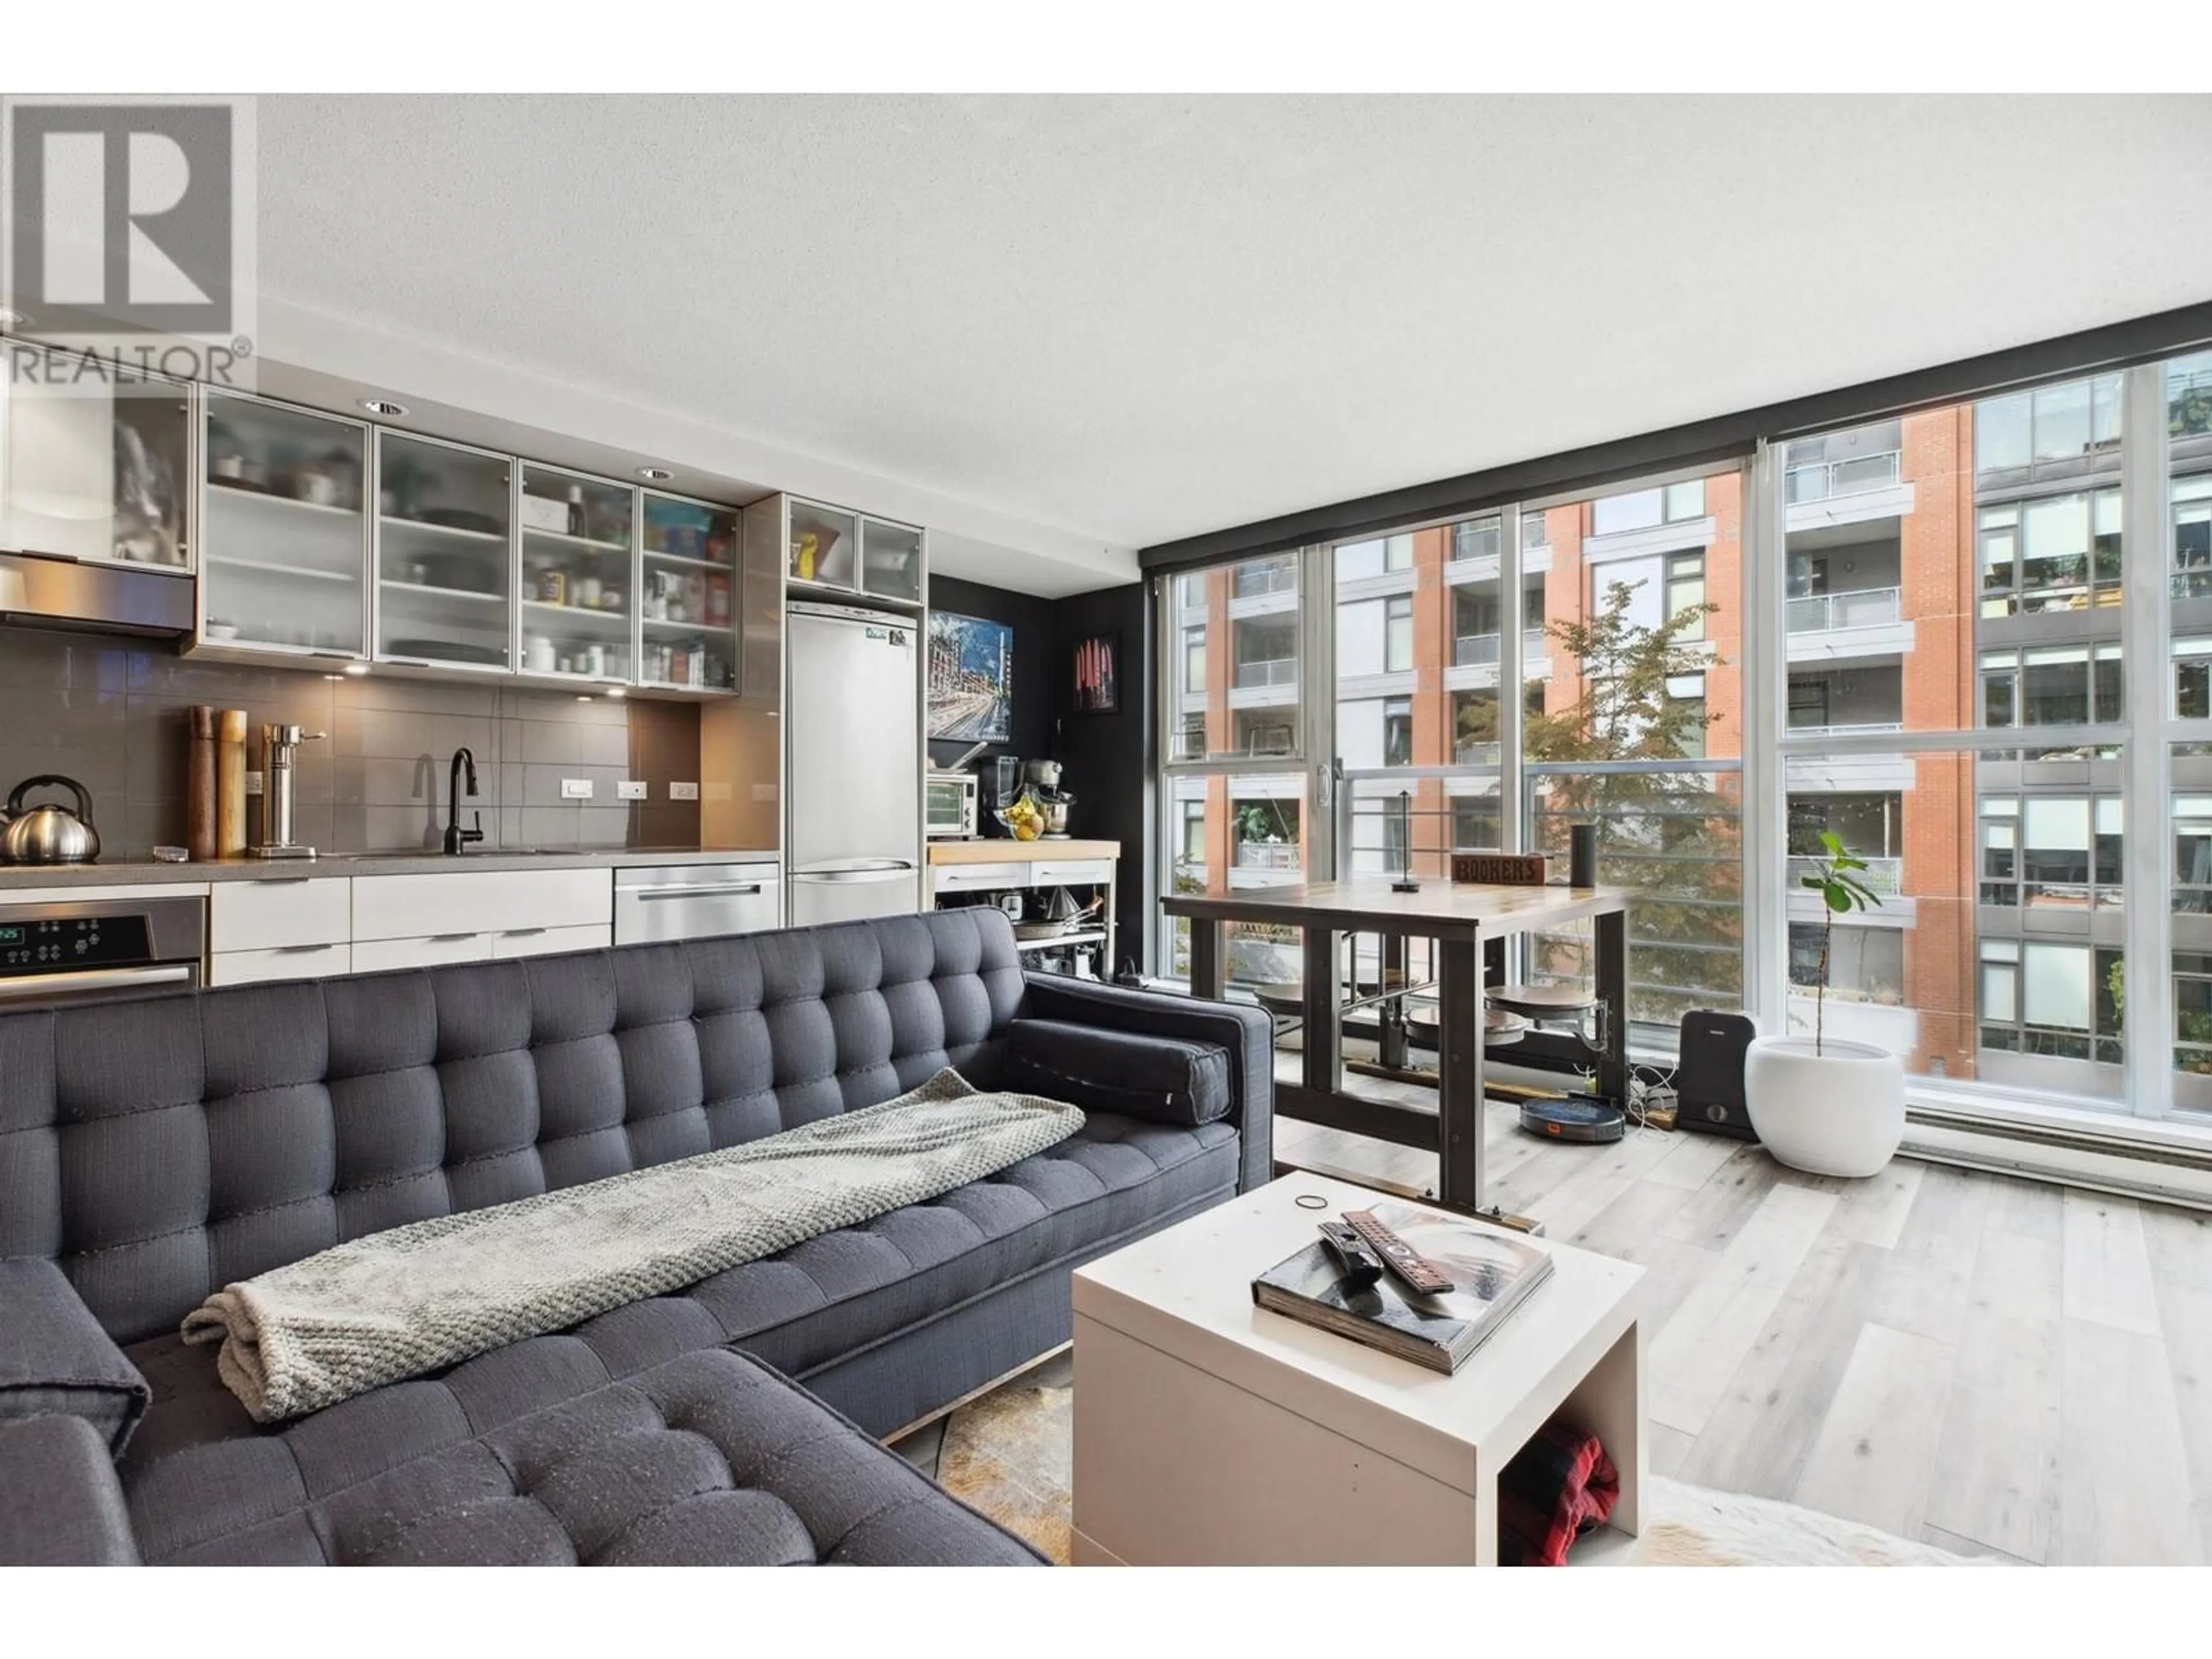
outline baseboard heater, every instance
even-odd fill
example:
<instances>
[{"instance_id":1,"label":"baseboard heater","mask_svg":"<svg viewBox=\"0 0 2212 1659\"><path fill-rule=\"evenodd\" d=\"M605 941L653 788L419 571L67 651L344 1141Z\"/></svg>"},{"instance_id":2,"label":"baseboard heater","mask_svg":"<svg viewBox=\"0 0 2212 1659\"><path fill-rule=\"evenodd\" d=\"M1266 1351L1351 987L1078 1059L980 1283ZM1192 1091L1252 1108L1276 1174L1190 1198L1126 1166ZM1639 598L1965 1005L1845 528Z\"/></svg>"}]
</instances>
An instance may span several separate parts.
<instances>
[{"instance_id":1,"label":"baseboard heater","mask_svg":"<svg viewBox=\"0 0 2212 1659\"><path fill-rule=\"evenodd\" d=\"M1914 1105L1909 1109L1903 1153L1923 1159L2212 1211L2212 1147L2122 1139L2049 1123L2002 1120L1942 1107Z\"/></svg>"}]
</instances>

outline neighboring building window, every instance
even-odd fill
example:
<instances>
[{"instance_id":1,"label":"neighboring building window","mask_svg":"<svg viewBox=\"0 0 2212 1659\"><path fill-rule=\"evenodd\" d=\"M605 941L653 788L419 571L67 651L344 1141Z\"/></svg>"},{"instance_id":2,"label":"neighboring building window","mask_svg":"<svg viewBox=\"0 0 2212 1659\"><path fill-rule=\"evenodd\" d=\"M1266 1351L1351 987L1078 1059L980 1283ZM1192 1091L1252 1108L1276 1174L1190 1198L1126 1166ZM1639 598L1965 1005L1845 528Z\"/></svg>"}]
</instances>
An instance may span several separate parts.
<instances>
[{"instance_id":1,"label":"neighboring building window","mask_svg":"<svg viewBox=\"0 0 2212 1659\"><path fill-rule=\"evenodd\" d=\"M1904 1000L1904 929L1871 925L1831 929L1826 984L1827 993L1849 1000L1899 1006ZM1804 991L1819 985L1823 928L1819 922L1792 921L1789 925L1789 972L1792 986Z\"/></svg>"},{"instance_id":2,"label":"neighboring building window","mask_svg":"<svg viewBox=\"0 0 2212 1659\"><path fill-rule=\"evenodd\" d=\"M2071 381L1986 400L1975 405L1974 463L1977 472L2010 471L2047 464L2078 463L2086 456L2114 447L2121 439L2119 377L2110 375Z\"/></svg>"},{"instance_id":3,"label":"neighboring building window","mask_svg":"<svg viewBox=\"0 0 2212 1659\"><path fill-rule=\"evenodd\" d=\"M1181 804L1181 833L1179 859L1194 872L1203 871L1206 859L1206 809L1203 801L1186 801Z\"/></svg>"},{"instance_id":4,"label":"neighboring building window","mask_svg":"<svg viewBox=\"0 0 2212 1659\"><path fill-rule=\"evenodd\" d=\"M1410 595L1401 595L1387 599L1385 615L1385 671L1390 672L1410 672L1413 665L1413 600Z\"/></svg>"},{"instance_id":5,"label":"neighboring building window","mask_svg":"<svg viewBox=\"0 0 2212 1659\"><path fill-rule=\"evenodd\" d=\"M2096 645L2058 646L1981 653L1984 724L1990 728L2118 721L2123 718L2124 676L2120 647L2114 642Z\"/></svg>"},{"instance_id":6,"label":"neighboring building window","mask_svg":"<svg viewBox=\"0 0 2212 1659\"><path fill-rule=\"evenodd\" d=\"M1698 519L1705 515L1705 482L1702 478L1596 499L1593 503L1592 533L1601 536Z\"/></svg>"},{"instance_id":7,"label":"neighboring building window","mask_svg":"<svg viewBox=\"0 0 2212 1659\"><path fill-rule=\"evenodd\" d=\"M2112 969L2121 958L2118 951L2040 940L1992 938L1982 940L1979 951L1980 1041L1984 1048L2026 1054L2114 1062L2120 1060L2119 1003L2112 994Z\"/></svg>"},{"instance_id":8,"label":"neighboring building window","mask_svg":"<svg viewBox=\"0 0 2212 1659\"><path fill-rule=\"evenodd\" d=\"M1178 758L1192 759L1203 757L1207 752L1206 719L1203 714L1188 714L1182 716L1178 741Z\"/></svg>"},{"instance_id":9,"label":"neighboring building window","mask_svg":"<svg viewBox=\"0 0 2212 1659\"><path fill-rule=\"evenodd\" d=\"M2172 497L2173 593L2177 599L2212 596L2212 476L2175 479L2171 485Z\"/></svg>"},{"instance_id":10,"label":"neighboring building window","mask_svg":"<svg viewBox=\"0 0 2212 1659\"><path fill-rule=\"evenodd\" d=\"M1203 696L1206 688L1206 630L1202 626L1185 629L1183 639L1183 687L1187 695Z\"/></svg>"},{"instance_id":11,"label":"neighboring building window","mask_svg":"<svg viewBox=\"0 0 2212 1659\"><path fill-rule=\"evenodd\" d=\"M1383 720L1384 741L1384 765L1395 767L1412 764L1413 740L1413 718L1411 699L1401 697L1387 700L1384 706Z\"/></svg>"},{"instance_id":12,"label":"neighboring building window","mask_svg":"<svg viewBox=\"0 0 2212 1659\"><path fill-rule=\"evenodd\" d=\"M1202 572L1181 575L1176 580L1177 606L1183 611L1203 611L1206 605L1205 584L1206 577Z\"/></svg>"},{"instance_id":13,"label":"neighboring building window","mask_svg":"<svg viewBox=\"0 0 2212 1659\"><path fill-rule=\"evenodd\" d=\"M1978 514L1982 591L1979 612L1985 617L2066 612L2119 604L2122 571L2120 497L2118 489L2101 489L1984 507Z\"/></svg>"},{"instance_id":14,"label":"neighboring building window","mask_svg":"<svg viewBox=\"0 0 2212 1659\"><path fill-rule=\"evenodd\" d=\"M1392 572L1409 570L1413 564L1413 538L1410 532L1340 545L1335 549L1335 575L1340 583L1364 580Z\"/></svg>"},{"instance_id":15,"label":"neighboring building window","mask_svg":"<svg viewBox=\"0 0 2212 1659\"><path fill-rule=\"evenodd\" d=\"M1461 522L1454 526L1451 557L1454 561L1486 556L1494 557L1500 552L1499 520L1493 516Z\"/></svg>"},{"instance_id":16,"label":"neighboring building window","mask_svg":"<svg viewBox=\"0 0 2212 1659\"><path fill-rule=\"evenodd\" d=\"M1705 558L1702 551L1669 555L1666 562L1665 616L1668 620L1692 607L1701 607L1705 602ZM1703 639L1705 631L1705 617L1702 612L1690 620L1678 637L1686 639Z\"/></svg>"}]
</instances>

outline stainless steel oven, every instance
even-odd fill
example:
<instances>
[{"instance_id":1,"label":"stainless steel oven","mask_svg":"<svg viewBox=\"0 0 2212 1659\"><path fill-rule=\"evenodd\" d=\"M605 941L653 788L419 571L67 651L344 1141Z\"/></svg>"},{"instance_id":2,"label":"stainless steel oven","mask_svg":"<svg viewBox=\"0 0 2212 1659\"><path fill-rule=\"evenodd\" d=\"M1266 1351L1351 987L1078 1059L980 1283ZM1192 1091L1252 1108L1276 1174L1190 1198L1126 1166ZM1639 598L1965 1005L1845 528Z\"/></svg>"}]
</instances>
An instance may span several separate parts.
<instances>
[{"instance_id":1,"label":"stainless steel oven","mask_svg":"<svg viewBox=\"0 0 2212 1659\"><path fill-rule=\"evenodd\" d=\"M79 901L10 903L0 892L0 1012L108 1000L194 988L200 983L205 938L205 902L201 898L108 898Z\"/></svg>"}]
</instances>

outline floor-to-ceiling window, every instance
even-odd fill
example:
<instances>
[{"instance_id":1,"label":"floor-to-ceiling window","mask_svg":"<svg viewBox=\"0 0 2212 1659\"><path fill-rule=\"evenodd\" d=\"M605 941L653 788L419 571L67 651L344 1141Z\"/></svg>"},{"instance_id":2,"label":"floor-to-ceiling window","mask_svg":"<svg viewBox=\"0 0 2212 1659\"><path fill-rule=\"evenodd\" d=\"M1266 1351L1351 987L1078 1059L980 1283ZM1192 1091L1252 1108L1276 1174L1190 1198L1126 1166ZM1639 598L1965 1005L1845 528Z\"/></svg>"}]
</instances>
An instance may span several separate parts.
<instances>
[{"instance_id":1,"label":"floor-to-ceiling window","mask_svg":"<svg viewBox=\"0 0 2212 1659\"><path fill-rule=\"evenodd\" d=\"M1552 497L1174 580L1165 610L1209 684L1182 671L1175 790L1200 811L1170 833L1182 869L1248 881L1397 872L1441 879L1454 849L1564 851L1571 823L1599 824L1603 878L1633 888L1631 1016L1637 1047L1664 1053L1682 1009L1747 1006L1771 1028L1808 1025L1825 946L1826 1030L1901 1052L1916 1076L1990 1096L2212 1113L2212 352L2080 375L1776 441L1743 465ZM1864 860L1880 905L1825 925L1817 897L1798 885L1830 834ZM1538 942L1516 971L1581 975L1587 952L1572 935ZM1260 719L1228 702L1236 687L1279 701ZM1289 969L1254 951L1249 979ZM1261 594L1291 614L1270 624L1255 609Z\"/></svg>"}]
</instances>

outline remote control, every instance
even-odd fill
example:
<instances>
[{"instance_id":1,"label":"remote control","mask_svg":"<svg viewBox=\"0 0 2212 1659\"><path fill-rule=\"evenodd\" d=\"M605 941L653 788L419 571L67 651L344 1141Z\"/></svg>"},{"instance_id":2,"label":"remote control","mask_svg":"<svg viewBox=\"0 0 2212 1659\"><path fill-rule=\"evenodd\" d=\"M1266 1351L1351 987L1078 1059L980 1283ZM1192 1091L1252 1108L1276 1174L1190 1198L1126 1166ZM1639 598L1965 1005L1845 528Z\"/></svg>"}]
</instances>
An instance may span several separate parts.
<instances>
[{"instance_id":1,"label":"remote control","mask_svg":"<svg viewBox=\"0 0 2212 1659\"><path fill-rule=\"evenodd\" d=\"M1324 1221L1318 1224L1325 1248L1339 1267L1340 1281L1346 1288L1356 1291L1370 1289L1379 1281L1384 1271L1383 1265L1353 1228L1340 1221Z\"/></svg>"},{"instance_id":2,"label":"remote control","mask_svg":"<svg viewBox=\"0 0 2212 1659\"><path fill-rule=\"evenodd\" d=\"M1416 1293L1440 1295L1455 1288L1454 1281L1436 1265L1413 1249L1370 1211L1345 1212L1343 1219L1372 1249L1388 1268Z\"/></svg>"}]
</instances>

